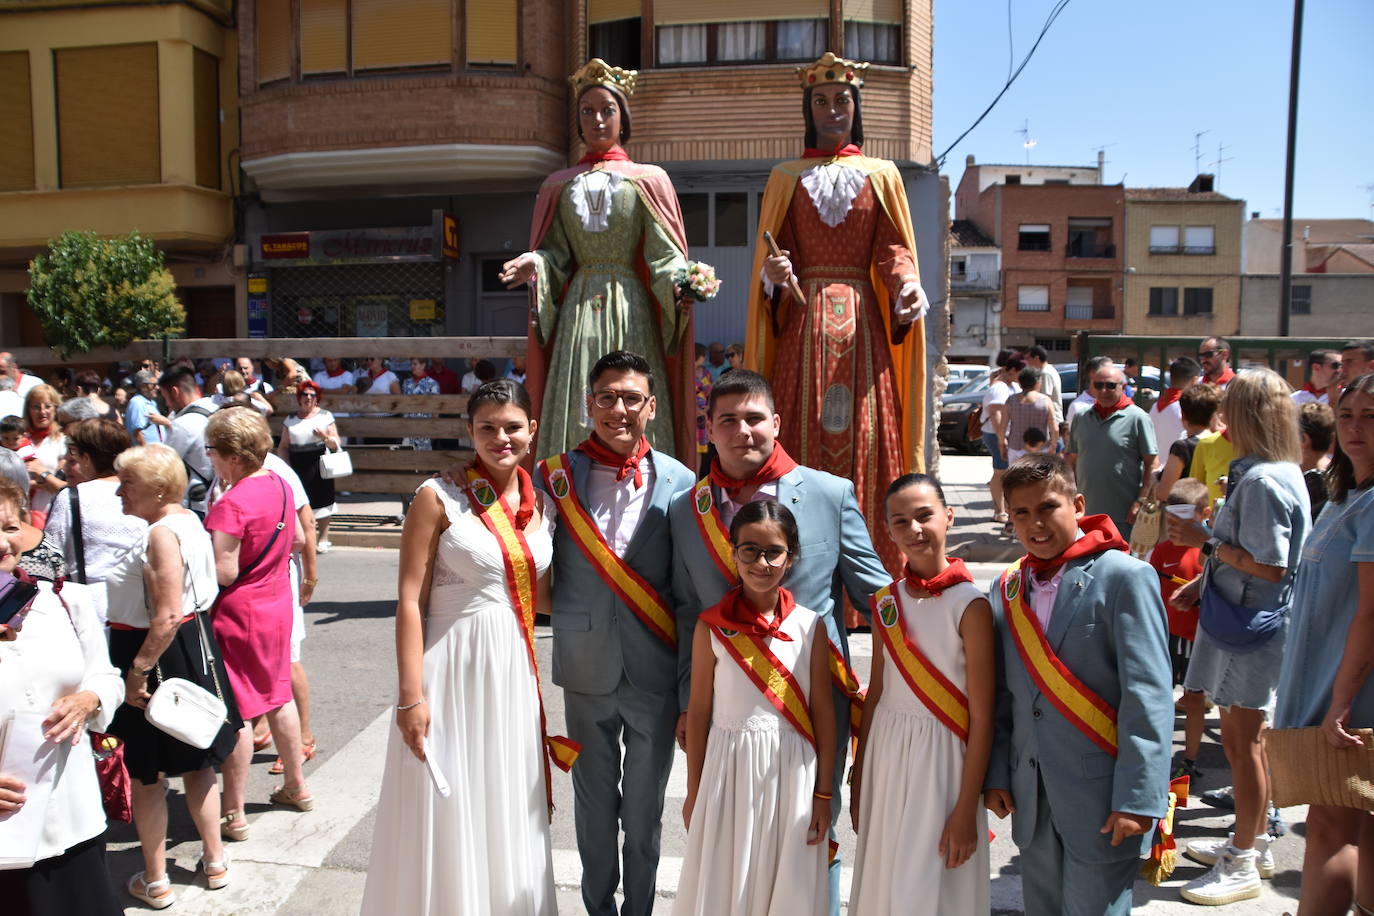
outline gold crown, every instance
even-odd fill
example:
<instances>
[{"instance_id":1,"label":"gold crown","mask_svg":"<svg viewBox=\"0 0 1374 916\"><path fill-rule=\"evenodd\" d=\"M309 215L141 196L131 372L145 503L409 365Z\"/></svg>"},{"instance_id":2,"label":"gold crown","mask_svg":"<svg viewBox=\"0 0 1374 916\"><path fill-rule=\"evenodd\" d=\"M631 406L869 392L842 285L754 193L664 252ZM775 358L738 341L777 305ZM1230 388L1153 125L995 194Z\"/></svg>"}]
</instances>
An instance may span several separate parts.
<instances>
[{"instance_id":1,"label":"gold crown","mask_svg":"<svg viewBox=\"0 0 1374 916\"><path fill-rule=\"evenodd\" d=\"M825 84L847 84L857 88L863 86L863 72L871 65L837 57L833 52L828 51L813 64L796 68L802 88Z\"/></svg>"},{"instance_id":2,"label":"gold crown","mask_svg":"<svg viewBox=\"0 0 1374 916\"><path fill-rule=\"evenodd\" d=\"M573 87L574 95L579 96L589 86L601 86L619 91L627 98L633 94L638 72L610 66L601 58L594 58L571 76L569 80Z\"/></svg>"}]
</instances>

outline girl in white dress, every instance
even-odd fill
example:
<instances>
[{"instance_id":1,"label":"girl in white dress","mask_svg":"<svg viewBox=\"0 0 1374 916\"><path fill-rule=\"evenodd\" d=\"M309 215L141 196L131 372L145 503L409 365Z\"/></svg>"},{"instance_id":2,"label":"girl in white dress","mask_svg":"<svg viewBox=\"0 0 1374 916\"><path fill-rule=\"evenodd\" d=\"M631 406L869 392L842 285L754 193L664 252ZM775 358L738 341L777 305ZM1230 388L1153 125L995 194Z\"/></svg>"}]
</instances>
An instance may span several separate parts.
<instances>
[{"instance_id":1,"label":"girl in white dress","mask_svg":"<svg viewBox=\"0 0 1374 916\"><path fill-rule=\"evenodd\" d=\"M472 466L452 468L449 480L428 480L418 489L402 534L396 631L399 686L397 729L390 735L362 914L541 916L557 913L551 856L546 751L539 686L531 644L535 605L547 607L554 507L540 499L521 465L536 429L525 390L507 379L479 387L469 402L476 459ZM427 768L432 762L452 790L442 797Z\"/></svg>"},{"instance_id":2,"label":"girl in white dress","mask_svg":"<svg viewBox=\"0 0 1374 916\"><path fill-rule=\"evenodd\" d=\"M821 916L828 911L828 854L833 754L816 755L816 747L834 747L835 730L825 629L815 612L797 605L780 583L797 558L799 539L795 520L787 508L769 500L745 504L730 526L734 556L742 582L717 605L702 612L695 630L687 727L688 795L682 811L689 830L687 848L673 916Z\"/></svg>"},{"instance_id":3,"label":"girl in white dress","mask_svg":"<svg viewBox=\"0 0 1374 916\"><path fill-rule=\"evenodd\" d=\"M851 785L851 816L858 838L849 912L854 915L919 911L934 914L972 914L990 911L988 837L981 792L992 742L995 686L994 626L990 607L960 560L945 558L946 537L954 516L935 477L912 473L893 481L885 498L888 529L906 558L906 575L875 595L873 621L875 651Z\"/></svg>"}]
</instances>

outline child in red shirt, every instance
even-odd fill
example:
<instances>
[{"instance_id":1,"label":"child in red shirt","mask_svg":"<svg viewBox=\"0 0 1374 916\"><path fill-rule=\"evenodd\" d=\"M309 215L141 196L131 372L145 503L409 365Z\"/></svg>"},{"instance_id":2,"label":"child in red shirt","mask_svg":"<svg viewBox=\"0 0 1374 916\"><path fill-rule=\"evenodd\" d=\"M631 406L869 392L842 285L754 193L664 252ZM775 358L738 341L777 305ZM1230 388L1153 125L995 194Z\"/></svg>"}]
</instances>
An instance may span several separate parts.
<instances>
[{"instance_id":1,"label":"child in red shirt","mask_svg":"<svg viewBox=\"0 0 1374 916\"><path fill-rule=\"evenodd\" d=\"M1159 573L1161 591L1168 618L1169 646L1175 686L1182 685L1188 666L1199 618L1198 605L1182 611L1176 609L1168 602L1178 587L1202 573L1202 563L1199 548L1180 546L1166 539L1156 543L1148 562ZM1185 715L1185 739L1181 763L1172 771L1171 778L1188 775L1195 781L1202 776L1195 763L1203 735L1205 712L1205 696L1202 692L1185 691L1181 702ZM1202 522L1211 515L1210 499L1206 484L1194 478L1180 478L1170 489L1166 502L1166 511L1181 518Z\"/></svg>"}]
</instances>

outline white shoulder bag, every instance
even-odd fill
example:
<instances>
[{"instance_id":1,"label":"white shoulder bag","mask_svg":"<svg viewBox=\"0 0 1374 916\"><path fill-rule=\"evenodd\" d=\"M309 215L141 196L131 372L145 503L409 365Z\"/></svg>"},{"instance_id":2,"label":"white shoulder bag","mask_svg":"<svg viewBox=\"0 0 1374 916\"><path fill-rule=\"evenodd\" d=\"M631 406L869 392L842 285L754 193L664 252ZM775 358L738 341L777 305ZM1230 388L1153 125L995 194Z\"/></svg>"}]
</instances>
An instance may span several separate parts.
<instances>
[{"instance_id":1,"label":"white shoulder bag","mask_svg":"<svg viewBox=\"0 0 1374 916\"><path fill-rule=\"evenodd\" d=\"M151 724L180 741L203 750L209 748L226 722L227 712L211 646L205 635L203 613L198 611L195 615L201 643L203 664L213 678L215 694L184 678L164 679L159 665L155 667L159 685L146 705L145 716Z\"/></svg>"},{"instance_id":2,"label":"white shoulder bag","mask_svg":"<svg viewBox=\"0 0 1374 916\"><path fill-rule=\"evenodd\" d=\"M337 450L332 452L326 445L326 452L318 458L318 465L320 476L325 479L335 479L349 476L353 473L353 469L350 454L341 447Z\"/></svg>"}]
</instances>

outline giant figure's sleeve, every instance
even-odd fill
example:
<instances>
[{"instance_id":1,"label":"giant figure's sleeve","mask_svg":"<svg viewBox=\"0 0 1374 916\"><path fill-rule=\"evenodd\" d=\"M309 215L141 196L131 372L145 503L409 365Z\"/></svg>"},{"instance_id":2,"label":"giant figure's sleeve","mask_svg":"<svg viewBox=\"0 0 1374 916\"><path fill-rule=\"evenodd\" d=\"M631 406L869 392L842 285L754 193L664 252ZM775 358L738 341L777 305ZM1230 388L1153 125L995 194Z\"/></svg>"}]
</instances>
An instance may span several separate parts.
<instances>
[{"instance_id":1,"label":"giant figure's sleeve","mask_svg":"<svg viewBox=\"0 0 1374 916\"><path fill-rule=\"evenodd\" d=\"M558 299L575 267L571 246L559 214L555 213L537 251L539 262L532 292L534 316L532 326L536 332L537 343L542 346L550 345L555 336L560 305Z\"/></svg>"},{"instance_id":2,"label":"giant figure's sleeve","mask_svg":"<svg viewBox=\"0 0 1374 916\"><path fill-rule=\"evenodd\" d=\"M880 207L874 235L872 256L875 271L880 281L888 291L890 307L895 310L901 290L908 283L918 282L919 276L913 253L907 248L897 228L884 208Z\"/></svg>"},{"instance_id":3,"label":"giant figure's sleeve","mask_svg":"<svg viewBox=\"0 0 1374 916\"><path fill-rule=\"evenodd\" d=\"M687 323L684 316L679 314L675 277L687 269L687 258L674 242L668 232L654 217L641 200L637 205L644 208L643 256L650 280L650 294L659 307L661 337L665 354L671 354L677 349L680 336Z\"/></svg>"}]
</instances>

